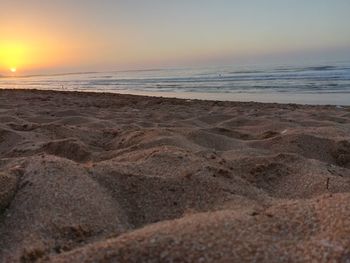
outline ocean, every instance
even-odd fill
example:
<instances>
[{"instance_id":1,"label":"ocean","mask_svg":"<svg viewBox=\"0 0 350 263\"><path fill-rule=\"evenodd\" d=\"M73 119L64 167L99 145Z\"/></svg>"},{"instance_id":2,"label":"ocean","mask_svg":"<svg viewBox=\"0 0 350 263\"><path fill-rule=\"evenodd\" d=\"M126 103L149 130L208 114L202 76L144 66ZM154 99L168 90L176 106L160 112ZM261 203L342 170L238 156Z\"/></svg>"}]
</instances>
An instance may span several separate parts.
<instances>
[{"instance_id":1,"label":"ocean","mask_svg":"<svg viewBox=\"0 0 350 263\"><path fill-rule=\"evenodd\" d=\"M116 93L197 99L268 102L285 103L350 105L350 63L338 63L329 65L287 66L260 66L232 67L228 66L222 67L194 68L139 70L127 71L97 72L74 73L57 75L43 76L11 77L0 77L0 88L19 89L61 90L70 91L110 92Z\"/></svg>"}]
</instances>

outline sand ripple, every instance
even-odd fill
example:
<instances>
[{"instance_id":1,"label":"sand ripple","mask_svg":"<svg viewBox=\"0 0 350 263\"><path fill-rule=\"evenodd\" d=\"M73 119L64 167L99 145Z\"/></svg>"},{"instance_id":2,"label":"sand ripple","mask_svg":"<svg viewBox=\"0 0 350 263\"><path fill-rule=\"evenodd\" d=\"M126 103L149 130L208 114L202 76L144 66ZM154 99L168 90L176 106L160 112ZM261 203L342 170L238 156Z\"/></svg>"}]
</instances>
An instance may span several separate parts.
<instances>
[{"instance_id":1,"label":"sand ripple","mask_svg":"<svg viewBox=\"0 0 350 263\"><path fill-rule=\"evenodd\" d=\"M306 106L248 103L192 101L119 95L32 91L13 91L1 90L0 98L0 262L268 262L349 262L350 255L350 109L327 106Z\"/></svg>"}]
</instances>

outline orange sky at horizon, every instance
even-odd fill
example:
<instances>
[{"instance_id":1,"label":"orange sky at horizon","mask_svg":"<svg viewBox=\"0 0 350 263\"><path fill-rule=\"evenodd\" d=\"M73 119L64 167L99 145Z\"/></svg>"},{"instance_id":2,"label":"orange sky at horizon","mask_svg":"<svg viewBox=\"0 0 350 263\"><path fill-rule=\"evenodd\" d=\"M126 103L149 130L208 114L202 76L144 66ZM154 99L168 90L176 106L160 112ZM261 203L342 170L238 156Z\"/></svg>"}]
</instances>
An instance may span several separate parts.
<instances>
[{"instance_id":1,"label":"orange sky at horizon","mask_svg":"<svg viewBox=\"0 0 350 263\"><path fill-rule=\"evenodd\" d=\"M6 25L2 24L0 27L1 38L0 39L0 74L8 74L13 69L17 70L19 74L39 70L43 68L47 68L56 67L62 64L71 63L78 57L77 49L65 38L55 32L51 32L48 30L38 30L36 26L10 23L10 25Z\"/></svg>"},{"instance_id":2,"label":"orange sky at horizon","mask_svg":"<svg viewBox=\"0 0 350 263\"><path fill-rule=\"evenodd\" d=\"M292 1L269 0L265 4L257 0L243 1L219 0L215 1L205 0L167 1L153 0L147 1L125 0L112 1L76 0L72 1L64 0L56 1L28 0L24 1L2 0L0 12L0 75L22 75L90 71L99 71L169 67L231 63L269 61L277 57L288 62L296 58L304 59L310 57L312 62L321 56L335 58L350 58L350 33L348 29L349 19L348 13L350 2L346 0L335 0L336 4L332 1L322 0L313 3L300 0ZM10 72L14 68L18 72Z\"/></svg>"}]
</instances>

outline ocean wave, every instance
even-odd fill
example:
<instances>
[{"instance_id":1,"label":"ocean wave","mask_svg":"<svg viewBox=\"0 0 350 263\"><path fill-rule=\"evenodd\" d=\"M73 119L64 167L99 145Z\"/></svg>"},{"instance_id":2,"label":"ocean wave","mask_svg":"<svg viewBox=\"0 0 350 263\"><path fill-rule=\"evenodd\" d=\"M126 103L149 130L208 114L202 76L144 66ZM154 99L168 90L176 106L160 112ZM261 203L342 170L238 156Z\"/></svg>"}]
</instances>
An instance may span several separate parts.
<instances>
[{"instance_id":1,"label":"ocean wave","mask_svg":"<svg viewBox=\"0 0 350 263\"><path fill-rule=\"evenodd\" d=\"M27 88L48 89L77 90L112 91L119 92L137 91L178 92L194 92L199 93L203 92L216 93L260 93L264 94L275 93L291 94L296 93L321 94L343 94L348 97L350 93L350 64L348 65L329 65L289 67L251 68L244 68L240 69L234 68L194 69L162 69L104 72L90 72L59 74L47 76L35 76L23 78L0 78L0 88Z\"/></svg>"}]
</instances>

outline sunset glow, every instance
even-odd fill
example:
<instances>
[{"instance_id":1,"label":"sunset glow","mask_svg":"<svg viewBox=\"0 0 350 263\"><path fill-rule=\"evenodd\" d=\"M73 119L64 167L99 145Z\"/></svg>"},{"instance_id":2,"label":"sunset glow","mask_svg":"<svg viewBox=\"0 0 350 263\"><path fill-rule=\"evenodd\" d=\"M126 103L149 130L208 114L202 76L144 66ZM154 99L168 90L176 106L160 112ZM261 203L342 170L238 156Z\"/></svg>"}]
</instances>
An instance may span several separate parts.
<instances>
[{"instance_id":1,"label":"sunset glow","mask_svg":"<svg viewBox=\"0 0 350 263\"><path fill-rule=\"evenodd\" d=\"M0 67L1 71L5 71L8 69L13 73L17 72L17 68L31 69L46 61L44 60L48 61L48 57L46 60L43 56L40 56L40 52L34 47L31 44L22 42L2 42L0 45Z\"/></svg>"},{"instance_id":2,"label":"sunset glow","mask_svg":"<svg viewBox=\"0 0 350 263\"><path fill-rule=\"evenodd\" d=\"M27 62L24 62L28 59L26 53L28 53L26 49L23 45L15 43L4 43L0 44L0 61L1 65L0 66L3 68L9 68L11 72L16 72L16 68L20 66L22 66Z\"/></svg>"},{"instance_id":3,"label":"sunset glow","mask_svg":"<svg viewBox=\"0 0 350 263\"><path fill-rule=\"evenodd\" d=\"M66 63L71 63L74 58L72 51L65 47L64 41L61 42L63 46L61 46L57 43L51 40L46 36L39 36L33 35L31 39L27 38L23 38L23 40L5 41L0 40L0 73L4 74L10 70L13 74L19 68L23 69L23 72L29 72L46 68L54 67Z\"/></svg>"},{"instance_id":4,"label":"sunset glow","mask_svg":"<svg viewBox=\"0 0 350 263\"><path fill-rule=\"evenodd\" d=\"M337 0L337 4L323 0L317 6L316 13L314 3L299 0L294 2L272 0L263 4L259 1L228 1L224 0L199 2L194 0L173 3L168 1L135 2L131 1L106 1L102 4L98 1L20 1L3 0L0 12L0 75L6 75L12 68L21 69L21 74L33 74L75 71L92 71L149 68L228 63L235 64L247 61L269 61L279 57L281 61L299 58L303 60L308 57L338 57L342 59L350 53L350 36L348 28L349 20L348 11L350 7L350 1ZM272 10L274 15L266 15Z\"/></svg>"}]
</instances>

